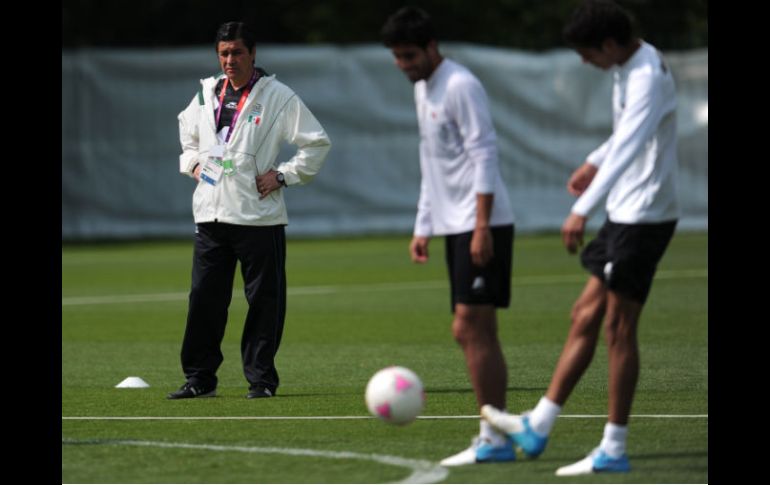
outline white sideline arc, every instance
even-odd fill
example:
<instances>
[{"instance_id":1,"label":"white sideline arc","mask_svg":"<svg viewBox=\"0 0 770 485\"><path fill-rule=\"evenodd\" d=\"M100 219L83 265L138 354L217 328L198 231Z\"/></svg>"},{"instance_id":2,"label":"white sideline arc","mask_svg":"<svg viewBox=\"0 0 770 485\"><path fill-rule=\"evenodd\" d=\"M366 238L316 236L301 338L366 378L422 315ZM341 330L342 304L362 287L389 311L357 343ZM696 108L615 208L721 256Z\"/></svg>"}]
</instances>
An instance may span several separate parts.
<instances>
[{"instance_id":1,"label":"white sideline arc","mask_svg":"<svg viewBox=\"0 0 770 485\"><path fill-rule=\"evenodd\" d=\"M448 282L443 280L432 280L432 281L381 283L351 285L309 286L290 287L287 291L289 296L298 295L319 295L343 292L347 293L354 292L397 291L442 289L448 287ZM62 297L62 306L108 304L184 301L190 296L188 292L115 295L71 297ZM524 286L548 284L580 283L587 279L587 274L575 274L571 275L548 275L513 277L512 284L516 286ZM655 279L708 278L708 269L690 269L688 270L664 270L656 272Z\"/></svg>"},{"instance_id":2,"label":"white sideline arc","mask_svg":"<svg viewBox=\"0 0 770 485\"><path fill-rule=\"evenodd\" d=\"M307 449L272 447L253 447L164 442L125 440L68 440L63 439L62 444L96 444L151 447L168 448L197 449L211 451L237 452L267 454L276 454L337 459L351 459L371 461L387 465L411 469L411 474L397 483L436 483L445 479L449 473L447 469L427 460L418 460L389 455L367 454L344 451L324 451Z\"/></svg>"}]
</instances>

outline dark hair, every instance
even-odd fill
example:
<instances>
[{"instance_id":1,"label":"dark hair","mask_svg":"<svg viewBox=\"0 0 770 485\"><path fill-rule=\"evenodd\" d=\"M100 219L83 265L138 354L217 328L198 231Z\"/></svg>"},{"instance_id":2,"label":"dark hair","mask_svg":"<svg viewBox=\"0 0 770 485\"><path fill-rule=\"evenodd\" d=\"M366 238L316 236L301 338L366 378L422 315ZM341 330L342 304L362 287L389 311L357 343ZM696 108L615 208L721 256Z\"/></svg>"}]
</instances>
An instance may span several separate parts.
<instances>
[{"instance_id":1,"label":"dark hair","mask_svg":"<svg viewBox=\"0 0 770 485\"><path fill-rule=\"evenodd\" d=\"M400 9L389 17L382 28L381 33L383 44L387 47L406 44L416 45L424 49L430 41L437 39L435 28L429 14L419 7L408 6Z\"/></svg>"},{"instance_id":2,"label":"dark hair","mask_svg":"<svg viewBox=\"0 0 770 485\"><path fill-rule=\"evenodd\" d=\"M256 36L248 25L243 22L235 22L233 21L224 23L217 29L215 44L215 50L217 50L219 42L224 41L233 41L241 39L250 52L255 47L256 43Z\"/></svg>"},{"instance_id":3,"label":"dark hair","mask_svg":"<svg viewBox=\"0 0 770 485\"><path fill-rule=\"evenodd\" d=\"M632 41L632 18L629 13L613 1L607 0L587 0L577 7L563 30L563 36L568 45L575 47L600 48L604 41L611 38L624 47Z\"/></svg>"}]
</instances>

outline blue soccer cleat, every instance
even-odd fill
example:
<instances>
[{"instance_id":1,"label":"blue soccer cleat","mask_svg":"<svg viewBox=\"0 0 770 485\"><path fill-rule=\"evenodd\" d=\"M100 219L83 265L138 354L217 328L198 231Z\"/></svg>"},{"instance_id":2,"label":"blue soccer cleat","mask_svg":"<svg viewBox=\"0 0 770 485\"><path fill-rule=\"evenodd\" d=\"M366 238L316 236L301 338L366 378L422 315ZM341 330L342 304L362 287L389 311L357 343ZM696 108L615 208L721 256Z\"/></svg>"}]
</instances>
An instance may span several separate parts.
<instances>
[{"instance_id":1,"label":"blue soccer cleat","mask_svg":"<svg viewBox=\"0 0 770 485\"><path fill-rule=\"evenodd\" d=\"M522 449L524 453L533 458L539 456L544 450L548 440L548 436L543 436L535 432L531 427L528 416L524 415L521 419L524 430L518 433L514 433L510 435L517 445Z\"/></svg>"},{"instance_id":2,"label":"blue soccer cleat","mask_svg":"<svg viewBox=\"0 0 770 485\"><path fill-rule=\"evenodd\" d=\"M571 476L582 475L606 472L630 472L630 464L627 456L625 453L619 457L613 458L597 447L585 458L575 463L557 469L556 476Z\"/></svg>"},{"instance_id":3,"label":"blue soccer cleat","mask_svg":"<svg viewBox=\"0 0 770 485\"><path fill-rule=\"evenodd\" d=\"M513 448L513 441L507 438L504 444L500 446L494 446L488 441L479 436L474 438L470 447L464 450L459 453L444 459L439 463L443 466L449 467L483 463L506 462L511 462L516 460L516 454Z\"/></svg>"},{"instance_id":4,"label":"blue soccer cleat","mask_svg":"<svg viewBox=\"0 0 770 485\"><path fill-rule=\"evenodd\" d=\"M484 405L481 410L481 414L483 418L499 431L504 433L528 456L533 458L539 456L544 450L548 440L548 436L544 436L539 434L533 430L530 424L528 415L526 413L520 416L506 413L497 409L490 405Z\"/></svg>"}]
</instances>

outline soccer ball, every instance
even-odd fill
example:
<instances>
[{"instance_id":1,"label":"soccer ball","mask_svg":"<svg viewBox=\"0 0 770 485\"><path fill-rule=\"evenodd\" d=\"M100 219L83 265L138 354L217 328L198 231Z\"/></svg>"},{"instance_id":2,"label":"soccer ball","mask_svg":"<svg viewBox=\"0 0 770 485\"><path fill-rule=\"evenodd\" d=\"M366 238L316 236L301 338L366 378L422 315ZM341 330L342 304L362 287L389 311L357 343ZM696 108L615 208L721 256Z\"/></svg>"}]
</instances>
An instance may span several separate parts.
<instances>
[{"instance_id":1,"label":"soccer ball","mask_svg":"<svg viewBox=\"0 0 770 485\"><path fill-rule=\"evenodd\" d=\"M405 425L415 420L423 408L425 399L423 384L417 375L406 367L392 366L383 369L374 374L367 384L365 395L365 399L368 410L375 416L390 424Z\"/></svg>"}]
</instances>

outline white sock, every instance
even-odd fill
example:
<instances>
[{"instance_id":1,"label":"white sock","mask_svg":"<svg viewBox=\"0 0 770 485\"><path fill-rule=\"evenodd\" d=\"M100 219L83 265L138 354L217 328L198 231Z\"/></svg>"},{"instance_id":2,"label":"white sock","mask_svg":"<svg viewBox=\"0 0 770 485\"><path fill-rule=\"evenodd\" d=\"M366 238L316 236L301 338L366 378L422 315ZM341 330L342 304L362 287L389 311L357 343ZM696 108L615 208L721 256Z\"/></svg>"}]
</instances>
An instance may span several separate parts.
<instances>
[{"instance_id":1,"label":"white sock","mask_svg":"<svg viewBox=\"0 0 770 485\"><path fill-rule=\"evenodd\" d=\"M535 432L543 436L548 436L557 418L561 411L561 406L558 405L544 396L543 396L529 416L530 424Z\"/></svg>"},{"instance_id":2,"label":"white sock","mask_svg":"<svg viewBox=\"0 0 770 485\"><path fill-rule=\"evenodd\" d=\"M480 420L480 437L487 440L494 446L502 446L506 440L505 436L497 432L488 422L484 420Z\"/></svg>"},{"instance_id":3,"label":"white sock","mask_svg":"<svg viewBox=\"0 0 770 485\"><path fill-rule=\"evenodd\" d=\"M615 458L619 458L625 453L626 445L626 441L628 430L628 426L622 426L607 422L604 428L603 438L600 444L600 448L611 457Z\"/></svg>"}]
</instances>

